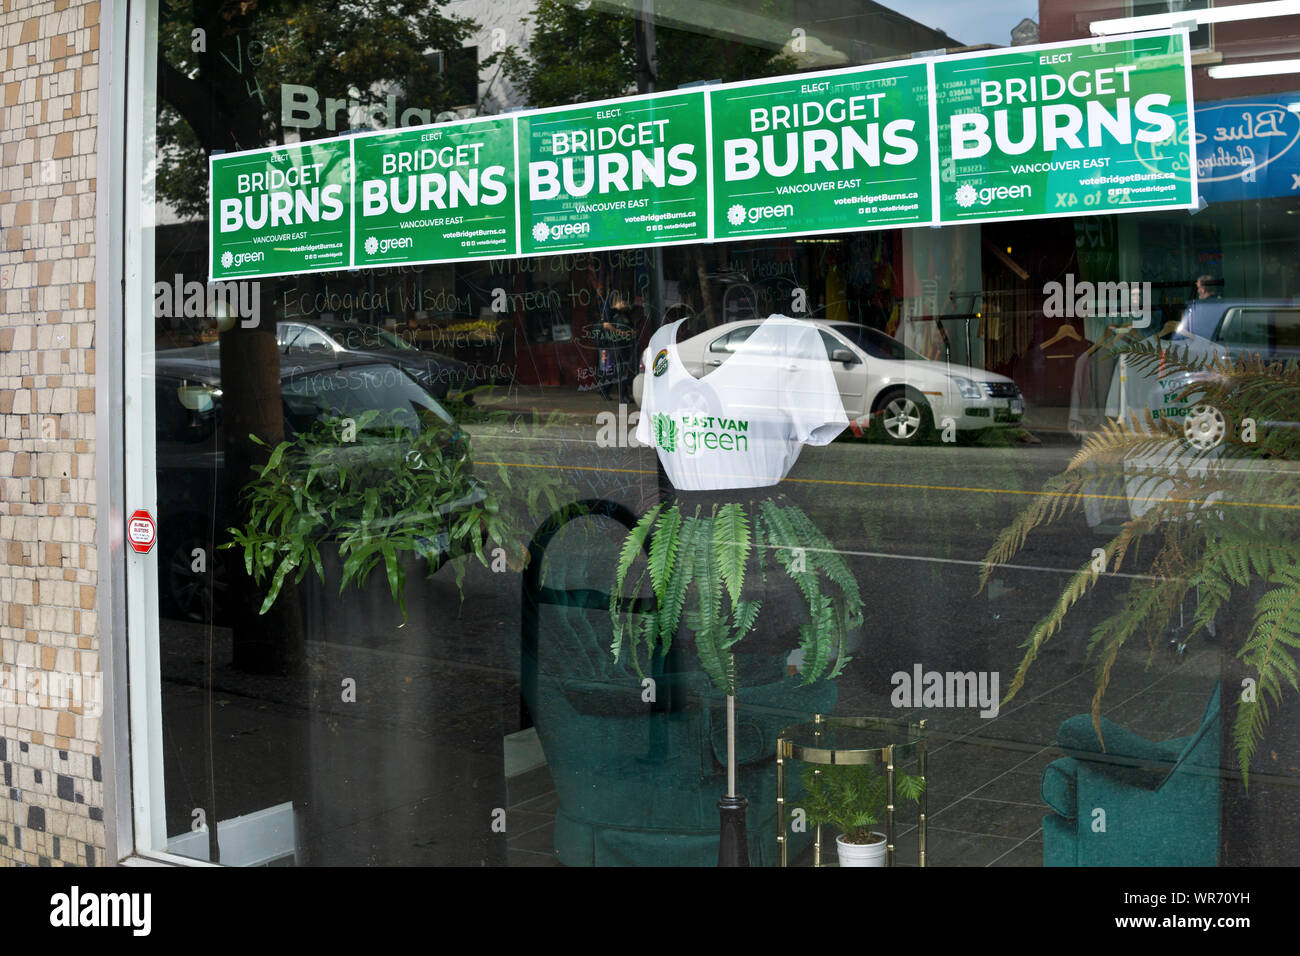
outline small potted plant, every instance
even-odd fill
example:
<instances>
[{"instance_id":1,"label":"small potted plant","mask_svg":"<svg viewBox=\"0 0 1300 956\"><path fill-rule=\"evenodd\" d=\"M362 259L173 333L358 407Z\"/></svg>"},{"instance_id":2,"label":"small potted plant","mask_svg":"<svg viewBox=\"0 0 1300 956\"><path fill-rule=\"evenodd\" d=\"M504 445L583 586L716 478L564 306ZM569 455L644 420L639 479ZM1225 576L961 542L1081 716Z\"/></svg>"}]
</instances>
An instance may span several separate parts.
<instances>
[{"instance_id":1,"label":"small potted plant","mask_svg":"<svg viewBox=\"0 0 1300 956\"><path fill-rule=\"evenodd\" d=\"M885 866L887 845L885 834L873 830L885 810L888 797L887 780L882 768L875 766L806 764L800 776L806 792L803 805L809 824L835 826L841 833L836 837L839 866ZM897 798L918 802L924 787L924 778L896 771L895 782Z\"/></svg>"}]
</instances>

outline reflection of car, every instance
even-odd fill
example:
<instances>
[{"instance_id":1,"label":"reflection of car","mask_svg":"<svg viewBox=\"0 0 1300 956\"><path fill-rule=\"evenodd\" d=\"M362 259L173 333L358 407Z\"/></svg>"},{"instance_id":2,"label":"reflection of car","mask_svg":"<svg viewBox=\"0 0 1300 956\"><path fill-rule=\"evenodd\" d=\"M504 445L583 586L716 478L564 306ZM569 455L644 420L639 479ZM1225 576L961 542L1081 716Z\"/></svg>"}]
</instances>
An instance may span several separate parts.
<instances>
[{"instance_id":1,"label":"reflection of car","mask_svg":"<svg viewBox=\"0 0 1300 956\"><path fill-rule=\"evenodd\" d=\"M219 614L225 585L222 564L212 547L226 540L234 509L224 482L222 440L222 394L218 346L201 346L156 352L154 373L159 525L159 591L164 615L201 622ZM400 367L366 358L321 354L295 357L293 364L282 363L280 384L286 437L291 439L324 418L353 417L372 409L390 413L400 423L415 429L442 424L448 429L447 449L457 454L467 441L452 417L431 394ZM481 500L485 493L480 489L455 504L460 506ZM204 564L212 574L201 573Z\"/></svg>"},{"instance_id":2,"label":"reflection of car","mask_svg":"<svg viewBox=\"0 0 1300 956\"><path fill-rule=\"evenodd\" d=\"M1168 375L1156 374L1139 379L1139 388L1146 393L1136 397L1158 417L1181 419L1185 438L1195 450L1210 450L1233 436L1233 424L1218 407L1201 400L1193 388L1182 402L1176 399L1182 390L1201 382L1216 382L1219 376L1210 366L1218 358L1240 359L1256 355L1266 361L1292 363L1300 359L1300 305L1285 300L1234 300L1206 299L1190 303L1170 340L1170 347L1206 364L1204 369ZM1261 419L1258 427L1296 427L1296 422Z\"/></svg>"},{"instance_id":3,"label":"reflection of car","mask_svg":"<svg viewBox=\"0 0 1300 956\"><path fill-rule=\"evenodd\" d=\"M353 322L309 321L278 321L276 325L277 344L286 355L323 354L360 356L396 364L406 369L438 399L446 399L450 393L455 398L467 385L468 367L466 363L431 351L424 351L385 329Z\"/></svg>"},{"instance_id":4,"label":"reflection of car","mask_svg":"<svg viewBox=\"0 0 1300 956\"><path fill-rule=\"evenodd\" d=\"M989 428L1016 424L1024 417L1023 397L1014 382L1006 376L965 366L930 361L883 332L854 323L811 320L818 329L832 366L844 409L851 422L871 425L888 442L904 444L919 441L931 430L951 419L956 431L971 434ZM678 354L684 366L697 378L704 377L744 344L762 323L757 319L723 324L678 343ZM634 398L640 404L644 382L645 358L633 385Z\"/></svg>"},{"instance_id":5,"label":"reflection of car","mask_svg":"<svg viewBox=\"0 0 1300 956\"><path fill-rule=\"evenodd\" d=\"M1122 418L1145 430L1142 412L1147 409L1156 420L1169 420L1182 432L1182 442L1171 445L1160 443L1128 454L1123 461L1123 498L1114 498L1115 487L1098 484L1096 499L1086 503L1090 525L1110 534L1126 520L1143 516L1159 501L1186 497L1186 481L1194 486L1213 477L1235 485L1259 463L1244 464L1224 452L1224 443L1232 439L1239 422L1234 422L1196 386L1223 387L1223 372L1213 366L1218 359L1258 357L1266 362L1292 364L1300 360L1300 305L1287 300L1239 300L1205 299L1190 303L1169 338L1161 341L1163 359L1158 365L1127 368L1126 379L1127 395L1118 403ZM1262 403L1255 429L1300 427L1300 415ZM1199 507L1212 510L1225 493L1220 490L1208 494ZM1175 361L1166 372L1165 361Z\"/></svg>"}]
</instances>

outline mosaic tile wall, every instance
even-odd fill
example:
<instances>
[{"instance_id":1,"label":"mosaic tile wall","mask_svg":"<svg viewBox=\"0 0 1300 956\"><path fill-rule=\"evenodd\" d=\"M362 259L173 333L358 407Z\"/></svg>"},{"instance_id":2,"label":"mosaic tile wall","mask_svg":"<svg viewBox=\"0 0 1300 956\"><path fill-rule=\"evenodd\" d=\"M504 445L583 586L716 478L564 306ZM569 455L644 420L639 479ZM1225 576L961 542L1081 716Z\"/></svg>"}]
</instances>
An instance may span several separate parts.
<instances>
[{"instance_id":1,"label":"mosaic tile wall","mask_svg":"<svg viewBox=\"0 0 1300 956\"><path fill-rule=\"evenodd\" d=\"M0 0L0 769L0 865L92 865L104 863L103 787L100 756L101 683L97 641L94 454L95 406L94 285L96 158L100 3L71 0Z\"/></svg>"}]
</instances>

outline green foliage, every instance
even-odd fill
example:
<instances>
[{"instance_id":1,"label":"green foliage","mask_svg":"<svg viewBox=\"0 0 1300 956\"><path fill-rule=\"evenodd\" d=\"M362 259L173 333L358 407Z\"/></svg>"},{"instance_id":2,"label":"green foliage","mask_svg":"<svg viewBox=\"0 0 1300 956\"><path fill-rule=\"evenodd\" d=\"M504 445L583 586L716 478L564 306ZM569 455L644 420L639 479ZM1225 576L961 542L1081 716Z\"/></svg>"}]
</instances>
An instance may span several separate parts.
<instances>
[{"instance_id":1,"label":"green foliage","mask_svg":"<svg viewBox=\"0 0 1300 956\"><path fill-rule=\"evenodd\" d=\"M206 167L207 154L214 148L236 151L285 142L281 113L282 86L286 83L310 86L318 92L323 113L326 97L355 99L363 106L384 104L388 93L397 92L400 110L412 106L429 109L432 114L466 104L463 91L449 84L425 56L429 50L456 51L479 27L474 21L448 13L448 0L383 0L379 2L327 4L308 0L160 0L158 18L159 67L158 192L184 218L207 215L206 176L194 176L193 169ZM305 139L336 135L348 129L345 117L339 129L304 129ZM204 30L204 50L195 50L194 30Z\"/></svg>"},{"instance_id":2,"label":"green foliage","mask_svg":"<svg viewBox=\"0 0 1300 956\"><path fill-rule=\"evenodd\" d=\"M485 60L484 69L498 68L525 93L528 105L537 108L623 97L637 92L634 20L628 15L612 13L593 3L586 10L563 0L539 0L532 15L533 31L526 51L511 47ZM763 47L744 45L719 36L673 29L661 23L656 27L657 83L660 90L674 89L682 83L701 80L735 80L791 73L798 69L795 61ZM761 13L773 8L772 0L761 0L751 6L751 12Z\"/></svg>"},{"instance_id":3,"label":"green foliage","mask_svg":"<svg viewBox=\"0 0 1300 956\"><path fill-rule=\"evenodd\" d=\"M1300 431L1266 425L1267 421L1300 422L1300 367L1264 361L1257 356L1203 360L1148 342L1124 348L1130 370L1141 372L1162 368L1166 376L1195 376L1177 392L1176 401L1217 406L1231 423L1256 422L1255 441L1243 441L1240 427L1220 448L1198 452L1184 439L1179 421L1145 416L1111 423L1088 438L1065 472L1049 480L1042 491L998 537L985 558L980 585L1021 550L1032 532L1076 511L1090 495L1124 495L1139 474L1147 477L1138 494L1149 497L1149 509L1128 521L1104 546L1106 571L1133 574L1117 610L1094 626L1087 651L1095 664L1094 725L1100 738L1101 703L1120 651L1135 635L1145 637L1150 657L1186 597L1197 599L1189 641L1211 628L1220 609L1248 607L1250 625L1234 652L1254 676L1258 692L1240 698L1232 732L1240 769L1245 779L1269 717L1269 708L1280 705L1286 684L1300 692L1296 655L1300 645L1300 482L1294 462L1300 459ZM1024 655L1002 703L1016 696L1045 643L1060 630L1071 609L1095 588L1100 577L1090 557L1070 579L1049 613L1032 629L1023 645ZM1150 558L1137 562L1137 543L1148 541Z\"/></svg>"},{"instance_id":4,"label":"green foliage","mask_svg":"<svg viewBox=\"0 0 1300 956\"><path fill-rule=\"evenodd\" d=\"M241 494L249 517L244 527L228 529L233 539L223 546L243 549L245 569L259 586L269 585L260 613L266 613L278 598L285 581L300 582L309 568L324 582L320 548L326 541L336 543L342 564L341 591L351 583L360 588L376 568L382 566L393 598L405 615L405 556L416 555L426 560L430 576L451 556L473 553L485 566L489 563L485 548L501 547L516 564L523 564L524 550L516 533L502 515L499 500L473 476L467 441L454 441L449 429L429 424L416 431L374 410L355 417L355 441L346 441L341 419L324 419L292 440L279 443Z\"/></svg>"},{"instance_id":5,"label":"green foliage","mask_svg":"<svg viewBox=\"0 0 1300 956\"><path fill-rule=\"evenodd\" d=\"M872 828L878 825L887 808L888 783L884 768L876 765L822 765L805 764L801 772L801 779L806 792L802 805L810 824L836 827L842 834L845 842L860 845L874 843ZM896 797L917 803L926 785L923 777L911 775L896 769L895 774Z\"/></svg>"},{"instance_id":6,"label":"green foliage","mask_svg":"<svg viewBox=\"0 0 1300 956\"><path fill-rule=\"evenodd\" d=\"M842 638L862 621L862 599L855 578L827 539L798 507L765 500L750 518L742 504L728 503L706 515L682 516L679 505L655 507L642 517L624 539L612 590L613 656L619 662L627 652L638 675L643 673L642 653L648 661L657 653L666 653L682 620L692 631L702 666L717 690L734 695L735 683L731 649L756 626L762 602L742 597L749 561L756 550L763 583L768 550L798 587L809 609L809 619L800 628L800 646L805 656L804 683L838 676L850 658L843 653ZM627 596L639 594L648 576L658 609L639 625L620 606ZM628 584L648 539L649 555L631 588Z\"/></svg>"}]
</instances>

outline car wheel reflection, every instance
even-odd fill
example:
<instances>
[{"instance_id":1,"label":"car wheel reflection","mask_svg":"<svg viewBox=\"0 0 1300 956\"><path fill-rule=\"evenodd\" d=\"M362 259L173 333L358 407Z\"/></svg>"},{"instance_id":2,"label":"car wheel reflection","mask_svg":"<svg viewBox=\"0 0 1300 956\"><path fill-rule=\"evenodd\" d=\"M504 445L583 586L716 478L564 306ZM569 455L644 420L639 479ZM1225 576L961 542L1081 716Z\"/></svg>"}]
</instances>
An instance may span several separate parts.
<instances>
[{"instance_id":1,"label":"car wheel reflection","mask_svg":"<svg viewBox=\"0 0 1300 956\"><path fill-rule=\"evenodd\" d=\"M900 393L886 399L879 414L880 428L886 439L893 443L908 444L919 441L926 433L929 427L930 410L925 404L905 394Z\"/></svg>"},{"instance_id":2,"label":"car wheel reflection","mask_svg":"<svg viewBox=\"0 0 1300 956\"><path fill-rule=\"evenodd\" d=\"M1222 411L1214 406L1206 404L1198 404L1190 410L1184 425L1184 436L1191 446L1200 451L1206 451L1214 448L1221 444L1227 435L1228 423Z\"/></svg>"},{"instance_id":3,"label":"car wheel reflection","mask_svg":"<svg viewBox=\"0 0 1300 956\"><path fill-rule=\"evenodd\" d=\"M171 542L165 542L160 570L164 615L173 619L195 622L206 622L213 620L214 598L218 616L221 612L226 585L223 556L212 554L208 537L191 526ZM197 550L202 550L206 569L201 571L194 570Z\"/></svg>"}]
</instances>

